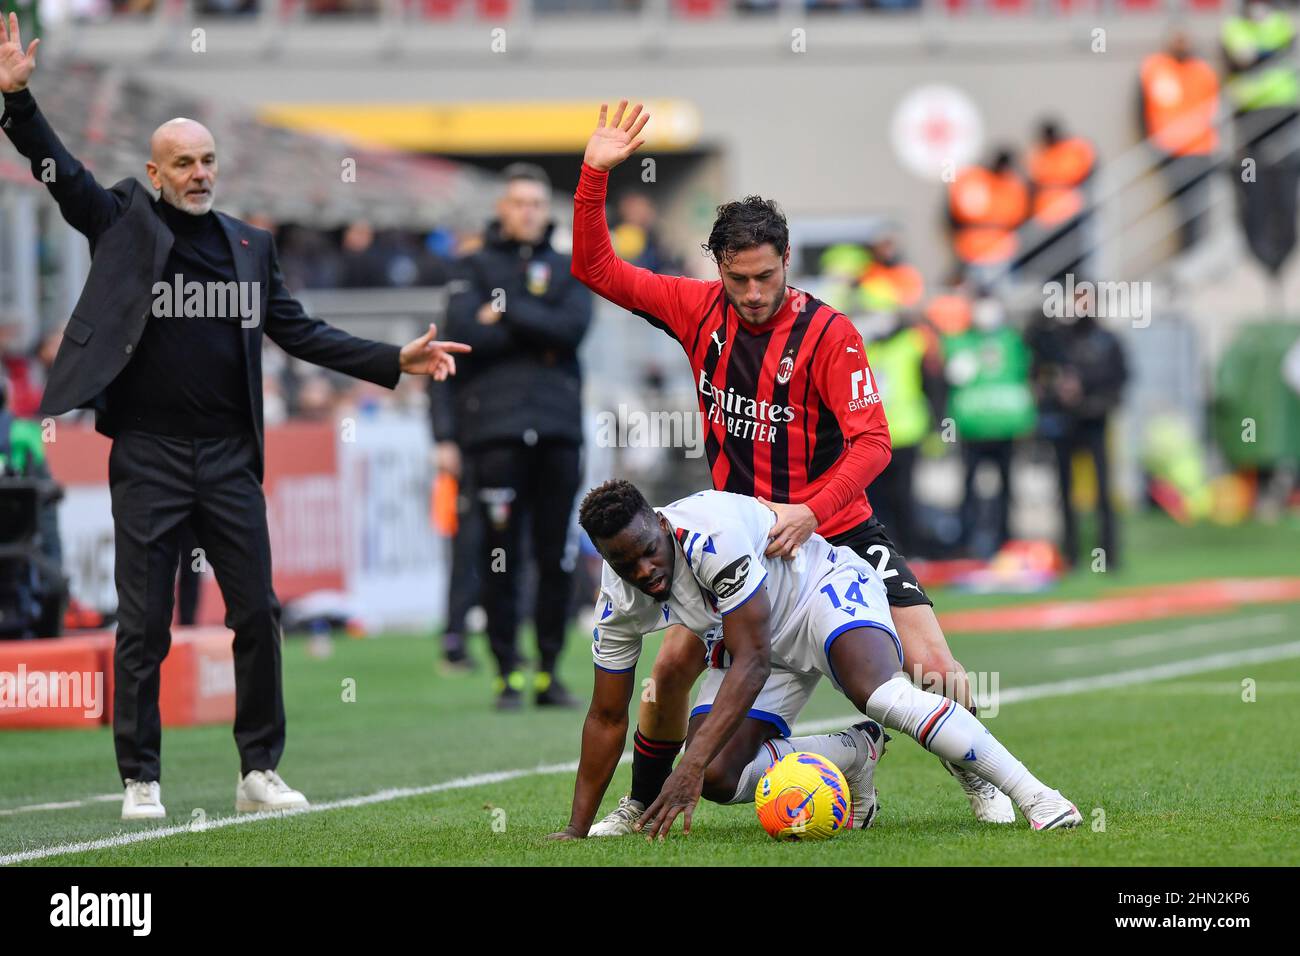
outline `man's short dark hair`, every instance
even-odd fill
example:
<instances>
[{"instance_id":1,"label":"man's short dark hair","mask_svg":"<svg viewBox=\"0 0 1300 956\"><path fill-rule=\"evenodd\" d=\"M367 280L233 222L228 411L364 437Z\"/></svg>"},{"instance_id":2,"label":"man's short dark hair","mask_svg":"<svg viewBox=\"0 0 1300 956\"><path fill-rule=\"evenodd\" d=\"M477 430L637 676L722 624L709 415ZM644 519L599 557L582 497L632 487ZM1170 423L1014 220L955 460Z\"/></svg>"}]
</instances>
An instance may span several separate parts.
<instances>
[{"instance_id":1,"label":"man's short dark hair","mask_svg":"<svg viewBox=\"0 0 1300 956\"><path fill-rule=\"evenodd\" d=\"M522 162L508 164L502 172L503 179L507 185L513 182L521 180L538 183L549 190L551 186L551 181L543 168L534 164Z\"/></svg>"},{"instance_id":2,"label":"man's short dark hair","mask_svg":"<svg viewBox=\"0 0 1300 956\"><path fill-rule=\"evenodd\" d=\"M752 194L740 200L723 204L717 208L717 216L708 240L702 247L722 266L738 253L768 243L773 245L778 256L783 257L789 245L789 232L786 218L774 201Z\"/></svg>"},{"instance_id":3,"label":"man's short dark hair","mask_svg":"<svg viewBox=\"0 0 1300 956\"><path fill-rule=\"evenodd\" d=\"M614 537L630 525L638 514L647 514L653 519L654 511L639 490L631 482L621 479L612 479L589 491L581 503L579 510L579 524L594 542Z\"/></svg>"}]
</instances>

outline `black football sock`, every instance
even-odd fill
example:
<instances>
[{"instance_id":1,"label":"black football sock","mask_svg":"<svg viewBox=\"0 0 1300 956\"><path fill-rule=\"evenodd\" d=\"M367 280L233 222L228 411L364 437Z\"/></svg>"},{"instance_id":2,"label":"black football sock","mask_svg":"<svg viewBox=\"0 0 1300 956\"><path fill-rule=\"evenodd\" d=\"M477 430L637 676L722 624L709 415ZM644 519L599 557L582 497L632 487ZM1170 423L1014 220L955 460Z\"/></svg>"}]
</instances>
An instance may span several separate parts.
<instances>
[{"instance_id":1,"label":"black football sock","mask_svg":"<svg viewBox=\"0 0 1300 956\"><path fill-rule=\"evenodd\" d=\"M673 763L684 741L657 741L645 737L638 728L634 735L634 748L632 774L631 798L647 807L656 799L673 768Z\"/></svg>"}]
</instances>

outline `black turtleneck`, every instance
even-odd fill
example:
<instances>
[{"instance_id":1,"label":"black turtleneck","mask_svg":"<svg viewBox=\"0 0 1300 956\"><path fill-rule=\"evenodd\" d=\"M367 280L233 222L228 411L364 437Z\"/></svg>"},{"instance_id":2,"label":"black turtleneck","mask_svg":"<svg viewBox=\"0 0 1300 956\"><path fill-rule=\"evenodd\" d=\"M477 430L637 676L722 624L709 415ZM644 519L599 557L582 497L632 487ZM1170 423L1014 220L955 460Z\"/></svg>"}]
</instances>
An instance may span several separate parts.
<instances>
[{"instance_id":1,"label":"black turtleneck","mask_svg":"<svg viewBox=\"0 0 1300 956\"><path fill-rule=\"evenodd\" d=\"M174 300L178 273L182 290L187 283L234 283L236 279L231 246L215 214L190 215L160 199L155 206L175 238L160 280L168 284L168 295L172 297L172 315L151 313L142 336L127 366L108 388L108 409L116 428L182 437L213 437L252 432L252 417L239 314L209 316L205 307L199 316L184 316L184 299Z\"/></svg>"}]
</instances>

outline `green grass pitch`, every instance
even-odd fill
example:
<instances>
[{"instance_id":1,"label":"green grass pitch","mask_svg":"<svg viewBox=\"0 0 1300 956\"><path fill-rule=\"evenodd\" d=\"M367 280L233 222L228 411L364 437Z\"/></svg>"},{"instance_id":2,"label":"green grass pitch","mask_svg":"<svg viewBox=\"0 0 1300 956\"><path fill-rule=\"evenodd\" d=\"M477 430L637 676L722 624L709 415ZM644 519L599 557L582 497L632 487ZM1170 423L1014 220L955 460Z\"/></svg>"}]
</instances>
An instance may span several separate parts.
<instances>
[{"instance_id":1,"label":"green grass pitch","mask_svg":"<svg viewBox=\"0 0 1300 956\"><path fill-rule=\"evenodd\" d=\"M1300 850L1294 731L1300 724L1300 648L1300 604L1271 604L1210 616L1176 618L1091 630L949 636L957 657L971 671L998 671L1001 689L1035 688L1029 699L1006 703L988 725L1036 774L1075 800L1086 820L1078 831L1044 833L975 823L958 788L933 757L897 734L877 773L883 812L878 827L817 844L776 844L759 830L752 806L699 806L693 833L654 846L636 838L558 844L544 838L567 821L582 712L492 712L488 672L451 678L438 674L436 642L426 635L335 641L332 657L310 658L302 641L286 641L285 682L290 737L280 772L319 807L341 801L330 810L230 824L238 762L228 726L164 731L163 747L165 823L123 824L109 730L9 732L0 735L0 859L35 850L33 865L865 865L1299 865ZM1153 518L1129 523L1130 550L1123 573L1077 573L1049 597L1090 598L1118 586L1201 578L1300 575L1295 526L1179 529ZM1226 654L1244 658L1210 669L1194 664L1177 677L1063 694L1061 681L1134 672ZM584 635L575 633L565 664L566 677L581 696L592 681ZM852 717L848 703L824 685L802 718L806 722ZM1012 599L935 593L939 610L1010 604ZM64 852L71 846L165 828L167 835L111 847ZM606 798L607 809L628 786L629 767L622 765ZM657 642L650 640L638 673L647 676ZM345 701L345 683L355 682L355 702ZM72 807L27 809L67 801Z\"/></svg>"}]
</instances>

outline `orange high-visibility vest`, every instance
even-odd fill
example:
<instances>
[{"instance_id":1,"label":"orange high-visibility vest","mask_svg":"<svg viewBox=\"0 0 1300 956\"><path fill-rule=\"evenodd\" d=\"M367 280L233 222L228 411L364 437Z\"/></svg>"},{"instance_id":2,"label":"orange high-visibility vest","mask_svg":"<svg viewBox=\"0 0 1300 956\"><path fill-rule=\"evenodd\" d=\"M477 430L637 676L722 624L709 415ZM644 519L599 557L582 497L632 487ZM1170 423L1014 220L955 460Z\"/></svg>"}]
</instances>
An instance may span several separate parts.
<instances>
[{"instance_id":1,"label":"orange high-visibility vest","mask_svg":"<svg viewBox=\"0 0 1300 956\"><path fill-rule=\"evenodd\" d=\"M963 295L949 293L933 297L926 308L925 316L929 323L943 335L956 335L966 331L971 325L972 304L969 298Z\"/></svg>"},{"instance_id":2,"label":"orange high-visibility vest","mask_svg":"<svg viewBox=\"0 0 1300 956\"><path fill-rule=\"evenodd\" d=\"M900 306L910 308L914 306L921 300L924 290L923 280L918 270L913 266L906 264L887 266L874 260L861 275L860 284L871 282L884 282L893 290L893 297Z\"/></svg>"},{"instance_id":3,"label":"orange high-visibility vest","mask_svg":"<svg viewBox=\"0 0 1300 956\"><path fill-rule=\"evenodd\" d=\"M1086 205L1083 193L1080 187L1092 172L1095 160L1095 152L1091 144L1082 138L1072 137L1048 146L1035 148L1030 154L1028 164L1030 177L1035 189L1033 208L1034 219L1041 225L1052 226L1065 222L1081 213Z\"/></svg>"},{"instance_id":4,"label":"orange high-visibility vest","mask_svg":"<svg viewBox=\"0 0 1300 956\"><path fill-rule=\"evenodd\" d=\"M1000 174L981 167L967 167L959 172L949 190L949 207L956 226L954 249L959 259L968 264L995 264L1008 261L1014 257L1018 246L1015 231L1029 215L1029 190L1023 179L1013 169Z\"/></svg>"},{"instance_id":5,"label":"orange high-visibility vest","mask_svg":"<svg viewBox=\"0 0 1300 956\"><path fill-rule=\"evenodd\" d=\"M1218 109L1219 81L1214 69L1203 60L1192 58L1180 61L1165 53L1155 53L1143 60L1140 77L1144 103L1144 119L1147 133L1157 147L1167 154L1179 156L1210 154L1218 147L1218 134L1213 121Z\"/></svg>"}]
</instances>

